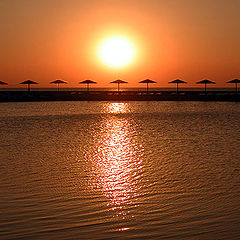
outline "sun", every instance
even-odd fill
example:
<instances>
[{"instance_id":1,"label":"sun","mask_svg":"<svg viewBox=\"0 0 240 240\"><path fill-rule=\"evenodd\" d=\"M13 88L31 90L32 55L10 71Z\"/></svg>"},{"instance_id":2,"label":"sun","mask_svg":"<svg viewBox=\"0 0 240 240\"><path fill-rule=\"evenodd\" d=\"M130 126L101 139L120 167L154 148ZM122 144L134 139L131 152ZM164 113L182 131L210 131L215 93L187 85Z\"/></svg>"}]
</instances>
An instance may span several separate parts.
<instances>
[{"instance_id":1,"label":"sun","mask_svg":"<svg viewBox=\"0 0 240 240\"><path fill-rule=\"evenodd\" d=\"M134 45L128 38L121 36L113 36L105 39L100 43L98 51L98 56L102 62L110 67L115 68L121 68L126 66L132 63L134 59L136 54L136 50Z\"/></svg>"}]
</instances>

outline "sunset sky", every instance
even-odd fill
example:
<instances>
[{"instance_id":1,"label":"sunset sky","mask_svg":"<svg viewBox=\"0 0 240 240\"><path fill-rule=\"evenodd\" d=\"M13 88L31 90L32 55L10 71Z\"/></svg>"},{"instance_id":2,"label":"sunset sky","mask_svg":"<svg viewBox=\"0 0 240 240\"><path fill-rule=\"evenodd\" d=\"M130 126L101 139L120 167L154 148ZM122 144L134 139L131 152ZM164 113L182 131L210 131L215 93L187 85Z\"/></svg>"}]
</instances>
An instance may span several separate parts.
<instances>
[{"instance_id":1,"label":"sunset sky","mask_svg":"<svg viewBox=\"0 0 240 240\"><path fill-rule=\"evenodd\" d=\"M196 87L195 82L206 78L217 82L218 87L230 86L224 82L236 78L240 78L240 0L235 0L101 0L0 0L0 80L8 82L10 87L18 86L18 83L27 79L31 79L40 83L39 87L49 87L49 82L59 78L69 82L68 87L79 87L79 82L88 78L98 82L98 87L110 87L109 82L119 78L129 82L128 87L136 87L143 86L137 83L147 77L157 81L156 87L169 87L169 81L179 78L188 82L188 87ZM113 36L123 36L133 44L135 49L135 57L129 65L121 68L115 68L105 65L98 55L98 50L102 41Z\"/></svg>"}]
</instances>

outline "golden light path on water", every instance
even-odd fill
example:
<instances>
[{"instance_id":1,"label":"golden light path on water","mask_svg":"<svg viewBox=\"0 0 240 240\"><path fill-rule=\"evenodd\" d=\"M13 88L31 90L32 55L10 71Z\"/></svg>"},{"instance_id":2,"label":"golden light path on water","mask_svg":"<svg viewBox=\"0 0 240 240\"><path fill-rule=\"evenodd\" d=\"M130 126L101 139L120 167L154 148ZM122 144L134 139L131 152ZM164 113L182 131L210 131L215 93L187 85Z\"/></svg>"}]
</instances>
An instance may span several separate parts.
<instances>
[{"instance_id":1,"label":"golden light path on water","mask_svg":"<svg viewBox=\"0 0 240 240\"><path fill-rule=\"evenodd\" d=\"M130 122L129 118L124 117L124 113L129 112L129 107L127 103L111 103L104 105L103 109L106 114L101 123L100 131L95 134L95 150L92 159L93 187L96 188L101 189L102 194L107 198L107 206L113 211L113 215L122 219L128 217L132 218L135 215L130 211L137 207L137 198L139 193L140 187L139 183L142 169L141 164L141 157L143 150L141 145L137 141L137 134L133 123ZM123 228L120 231L128 230Z\"/></svg>"},{"instance_id":2,"label":"golden light path on water","mask_svg":"<svg viewBox=\"0 0 240 240\"><path fill-rule=\"evenodd\" d=\"M122 113L126 113L130 112L128 103L109 103L105 105L104 108L105 112L107 113L118 114Z\"/></svg>"}]
</instances>

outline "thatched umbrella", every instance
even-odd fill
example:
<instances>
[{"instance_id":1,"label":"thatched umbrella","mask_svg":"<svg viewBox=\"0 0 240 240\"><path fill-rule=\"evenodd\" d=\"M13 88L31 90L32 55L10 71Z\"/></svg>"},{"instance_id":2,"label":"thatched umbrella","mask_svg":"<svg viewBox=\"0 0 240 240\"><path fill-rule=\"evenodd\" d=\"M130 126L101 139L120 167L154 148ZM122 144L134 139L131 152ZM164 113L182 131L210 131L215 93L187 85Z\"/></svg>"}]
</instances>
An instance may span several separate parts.
<instances>
[{"instance_id":1,"label":"thatched umbrella","mask_svg":"<svg viewBox=\"0 0 240 240\"><path fill-rule=\"evenodd\" d=\"M146 83L146 88L147 86L146 90L147 88L147 94L148 92L148 88L149 90L148 84L151 83L157 83L154 81L149 79L145 79L145 80L138 82L141 83Z\"/></svg>"},{"instance_id":2,"label":"thatched umbrella","mask_svg":"<svg viewBox=\"0 0 240 240\"><path fill-rule=\"evenodd\" d=\"M118 94L120 90L120 84L129 83L127 82L119 79L111 82L109 83L117 83L118 85Z\"/></svg>"},{"instance_id":3,"label":"thatched umbrella","mask_svg":"<svg viewBox=\"0 0 240 240\"><path fill-rule=\"evenodd\" d=\"M58 92L60 88L60 84L66 84L68 83L62 80L59 79L51 82L49 83L51 84L57 84L57 86Z\"/></svg>"},{"instance_id":4,"label":"thatched umbrella","mask_svg":"<svg viewBox=\"0 0 240 240\"><path fill-rule=\"evenodd\" d=\"M181 83L188 83L179 79L175 79L177 80L174 80L168 83L172 83L176 84L176 91L178 94L179 87L177 86Z\"/></svg>"},{"instance_id":5,"label":"thatched umbrella","mask_svg":"<svg viewBox=\"0 0 240 240\"><path fill-rule=\"evenodd\" d=\"M235 79L227 82L228 83L235 83L235 88L237 94L238 91L238 83L240 83L240 80L239 79Z\"/></svg>"},{"instance_id":6,"label":"thatched umbrella","mask_svg":"<svg viewBox=\"0 0 240 240\"><path fill-rule=\"evenodd\" d=\"M31 80L27 80L25 81L20 83L20 84L24 84L28 86L28 92L30 92L30 85L33 84L38 84L38 83Z\"/></svg>"},{"instance_id":7,"label":"thatched umbrella","mask_svg":"<svg viewBox=\"0 0 240 240\"><path fill-rule=\"evenodd\" d=\"M0 85L8 85L8 83L1 81L0 80Z\"/></svg>"},{"instance_id":8,"label":"thatched umbrella","mask_svg":"<svg viewBox=\"0 0 240 240\"><path fill-rule=\"evenodd\" d=\"M81 84L86 84L87 86L87 92L89 92L89 84L96 84L97 82L90 80L85 80L78 83Z\"/></svg>"},{"instance_id":9,"label":"thatched umbrella","mask_svg":"<svg viewBox=\"0 0 240 240\"><path fill-rule=\"evenodd\" d=\"M205 95L207 91L207 84L217 84L214 82L206 79L198 82L196 83L198 84L204 84L205 86L204 90L205 88Z\"/></svg>"}]
</instances>

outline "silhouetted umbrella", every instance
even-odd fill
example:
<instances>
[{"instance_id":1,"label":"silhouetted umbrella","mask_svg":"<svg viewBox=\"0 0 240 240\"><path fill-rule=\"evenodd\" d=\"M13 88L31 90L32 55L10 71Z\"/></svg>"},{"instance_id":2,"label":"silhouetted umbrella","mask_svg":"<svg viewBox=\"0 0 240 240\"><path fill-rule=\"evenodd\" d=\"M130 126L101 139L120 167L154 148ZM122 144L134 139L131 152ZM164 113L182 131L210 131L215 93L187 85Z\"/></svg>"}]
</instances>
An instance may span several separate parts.
<instances>
[{"instance_id":1,"label":"silhouetted umbrella","mask_svg":"<svg viewBox=\"0 0 240 240\"><path fill-rule=\"evenodd\" d=\"M149 79L145 79L145 80L138 82L141 83L146 83L147 87L147 94L148 92L148 88L149 90L148 85L150 83L157 83L154 81Z\"/></svg>"},{"instance_id":2,"label":"silhouetted umbrella","mask_svg":"<svg viewBox=\"0 0 240 240\"><path fill-rule=\"evenodd\" d=\"M0 80L0 85L8 85L8 83L1 81Z\"/></svg>"},{"instance_id":3,"label":"silhouetted umbrella","mask_svg":"<svg viewBox=\"0 0 240 240\"><path fill-rule=\"evenodd\" d=\"M129 82L127 82L119 79L111 82L109 83L117 83L118 85L118 94L120 89L120 84L127 83Z\"/></svg>"},{"instance_id":4,"label":"silhouetted umbrella","mask_svg":"<svg viewBox=\"0 0 240 240\"><path fill-rule=\"evenodd\" d=\"M62 80L56 80L49 83L52 84L57 84L57 88L59 92L60 86L60 84L66 84L68 83Z\"/></svg>"},{"instance_id":5,"label":"silhouetted umbrella","mask_svg":"<svg viewBox=\"0 0 240 240\"><path fill-rule=\"evenodd\" d=\"M207 91L207 84L217 84L214 82L206 79L198 82L196 83L198 84L204 84L205 86L205 95Z\"/></svg>"},{"instance_id":6,"label":"silhouetted umbrella","mask_svg":"<svg viewBox=\"0 0 240 240\"><path fill-rule=\"evenodd\" d=\"M240 83L240 80L239 79L235 79L227 82L228 83L235 83L236 94L238 91L238 83Z\"/></svg>"},{"instance_id":7,"label":"silhouetted umbrella","mask_svg":"<svg viewBox=\"0 0 240 240\"><path fill-rule=\"evenodd\" d=\"M86 84L87 86L87 92L89 92L89 84L96 84L97 82L90 80L85 80L81 82L78 83L81 84Z\"/></svg>"},{"instance_id":8,"label":"silhouetted umbrella","mask_svg":"<svg viewBox=\"0 0 240 240\"><path fill-rule=\"evenodd\" d=\"M26 81L19 83L22 84L28 85L28 93L30 90L30 85L33 84L38 84L38 83L31 80L26 80Z\"/></svg>"},{"instance_id":9,"label":"silhouetted umbrella","mask_svg":"<svg viewBox=\"0 0 240 240\"><path fill-rule=\"evenodd\" d=\"M178 88L179 90L178 85L181 83L188 83L179 79L175 79L177 80L174 80L168 83L175 83L176 85L176 91L178 94Z\"/></svg>"}]
</instances>

